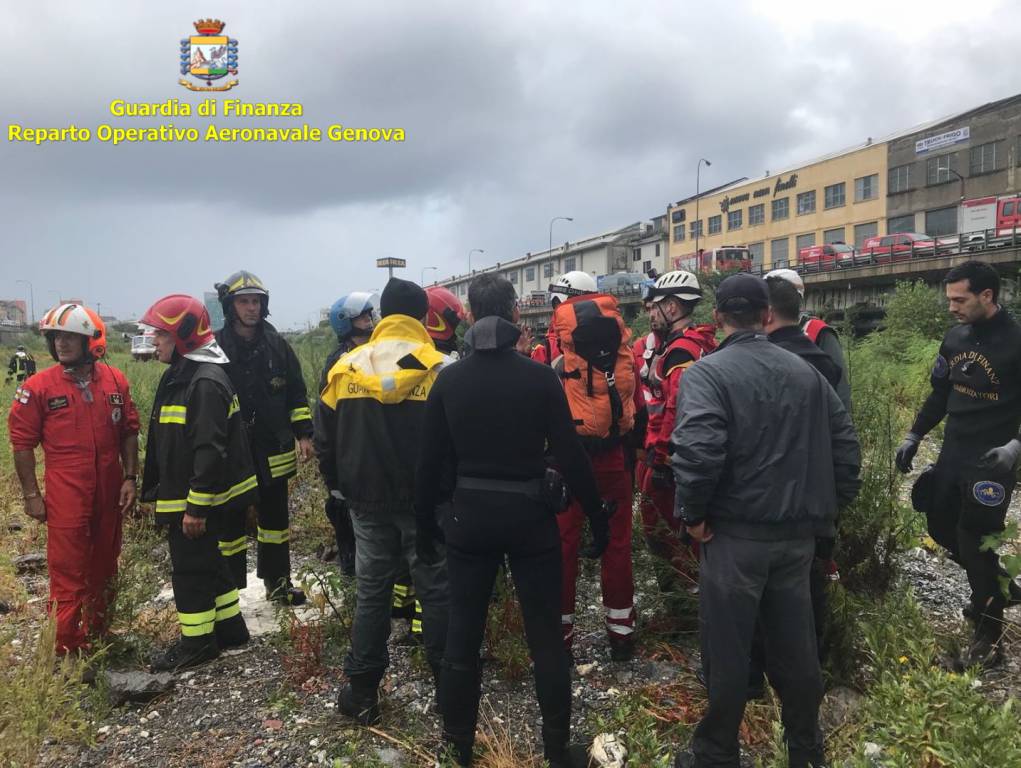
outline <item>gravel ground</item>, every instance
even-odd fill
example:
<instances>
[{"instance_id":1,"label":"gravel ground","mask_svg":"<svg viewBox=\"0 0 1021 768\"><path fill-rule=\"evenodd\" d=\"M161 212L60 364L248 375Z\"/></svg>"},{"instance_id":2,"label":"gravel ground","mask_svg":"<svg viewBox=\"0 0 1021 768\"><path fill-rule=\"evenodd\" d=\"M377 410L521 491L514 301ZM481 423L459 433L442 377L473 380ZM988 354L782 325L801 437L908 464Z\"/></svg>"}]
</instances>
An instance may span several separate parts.
<instances>
[{"instance_id":1,"label":"gravel ground","mask_svg":"<svg viewBox=\"0 0 1021 768\"><path fill-rule=\"evenodd\" d=\"M319 670L299 685L290 684L287 672L291 648L282 630L272 627L273 613L252 589L243 602L245 613L260 614L268 631L240 650L229 652L210 665L178 675L175 687L147 704L128 703L109 710L100 718L95 743L87 747L47 743L38 763L45 766L360 766L430 766L440 726L433 702L433 683L418 649L404 641L408 623L395 620L390 646L392 664L383 686L383 722L374 732L353 727L335 712L335 694L341 683L341 642L328 643ZM580 576L575 668L572 674L575 734L588 733L598 716L609 716L627 693L652 684L667 684L691 677L698 659L692 633L680 636L680 653L662 661L650 639L642 644L640 657L624 664L610 661L602 625L596 569L588 564ZM967 629L959 614L969 592L961 569L941 555L921 547L902 557L903 577L913 586L916 596L941 633L966 641ZM483 730L506 735L521 747L539 744L539 718L529 672L512 681L503 678L496 663L484 665ZM636 603L644 626L662 628L662 602L650 564L643 552L636 560ZM1012 641L1004 668L984 678L981 688L994 700L1021 695L1021 669L1015 657L1021 642ZM21 578L36 602L46 594L44 574L32 573ZM296 569L317 559L311 551L296 556ZM1016 520L1021 514L1020 498L1010 512ZM22 633L19 641L28 644L31 635ZM280 627L286 625L286 616L276 618ZM1021 619L1016 608L1010 619Z\"/></svg>"}]
</instances>

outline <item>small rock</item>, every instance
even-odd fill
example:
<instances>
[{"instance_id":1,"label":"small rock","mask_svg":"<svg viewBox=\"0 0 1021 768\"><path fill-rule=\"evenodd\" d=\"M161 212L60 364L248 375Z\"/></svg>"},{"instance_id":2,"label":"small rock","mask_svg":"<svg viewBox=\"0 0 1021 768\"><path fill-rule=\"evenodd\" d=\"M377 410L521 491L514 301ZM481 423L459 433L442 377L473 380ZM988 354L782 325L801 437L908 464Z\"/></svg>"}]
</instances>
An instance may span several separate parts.
<instances>
[{"instance_id":1,"label":"small rock","mask_svg":"<svg viewBox=\"0 0 1021 768\"><path fill-rule=\"evenodd\" d=\"M591 662L593 663L579 664L575 667L579 675L583 677L587 675L593 671L599 665L595 662Z\"/></svg>"},{"instance_id":2,"label":"small rock","mask_svg":"<svg viewBox=\"0 0 1021 768\"><path fill-rule=\"evenodd\" d=\"M589 750L589 756L597 768L625 768L628 751L617 734L604 733L596 736Z\"/></svg>"},{"instance_id":3,"label":"small rock","mask_svg":"<svg viewBox=\"0 0 1021 768\"><path fill-rule=\"evenodd\" d=\"M400 754L397 750L387 747L377 749L377 758L384 766L391 766L391 768L398 768L402 763L402 759Z\"/></svg>"},{"instance_id":4,"label":"small rock","mask_svg":"<svg viewBox=\"0 0 1021 768\"><path fill-rule=\"evenodd\" d=\"M142 738L148 738L150 737L150 733L146 730L142 730L141 732L140 730L139 736Z\"/></svg>"},{"instance_id":5,"label":"small rock","mask_svg":"<svg viewBox=\"0 0 1021 768\"><path fill-rule=\"evenodd\" d=\"M851 719L860 707L864 699L863 695L854 690L846 687L835 687L826 693L820 708L820 726L824 733L832 733Z\"/></svg>"},{"instance_id":6,"label":"small rock","mask_svg":"<svg viewBox=\"0 0 1021 768\"><path fill-rule=\"evenodd\" d=\"M109 725L104 725L97 729L97 734L106 736L105 735L109 734L113 727Z\"/></svg>"},{"instance_id":7,"label":"small rock","mask_svg":"<svg viewBox=\"0 0 1021 768\"><path fill-rule=\"evenodd\" d=\"M13 564L17 573L22 574L43 569L46 565L46 557L44 553L30 553L13 558Z\"/></svg>"},{"instance_id":8,"label":"small rock","mask_svg":"<svg viewBox=\"0 0 1021 768\"><path fill-rule=\"evenodd\" d=\"M174 684L174 676L170 673L160 673L154 674L138 671L123 672L113 671L104 672L110 701L114 707L126 701L147 702L169 690Z\"/></svg>"},{"instance_id":9,"label":"small rock","mask_svg":"<svg viewBox=\"0 0 1021 768\"><path fill-rule=\"evenodd\" d=\"M882 749L878 744L871 742L865 742L864 747L864 752L865 756L871 759L873 758L877 758L882 754Z\"/></svg>"}]
</instances>

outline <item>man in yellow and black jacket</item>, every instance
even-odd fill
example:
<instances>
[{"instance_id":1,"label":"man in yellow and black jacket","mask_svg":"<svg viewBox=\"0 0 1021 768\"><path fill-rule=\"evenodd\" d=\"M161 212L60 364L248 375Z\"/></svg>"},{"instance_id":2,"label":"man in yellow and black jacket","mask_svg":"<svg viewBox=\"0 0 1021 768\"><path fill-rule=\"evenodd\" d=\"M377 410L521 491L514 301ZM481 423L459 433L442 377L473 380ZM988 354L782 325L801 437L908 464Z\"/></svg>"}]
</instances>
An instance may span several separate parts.
<instances>
[{"instance_id":1,"label":"man in yellow and black jacket","mask_svg":"<svg viewBox=\"0 0 1021 768\"><path fill-rule=\"evenodd\" d=\"M350 648L343 666L350 683L339 692L338 707L342 713L367 725L378 721L378 686L388 665L387 641L391 628L391 594L401 559L407 559L423 614L423 640L427 657L437 680L445 644L448 598L445 561L426 564L416 557L416 520L413 509L415 477L426 400L445 357L436 350L422 323L428 309L427 295L417 284L393 278L380 296L381 319L368 342L343 355L329 372L318 408L316 423L320 467L329 488L338 490L349 505L356 542L357 602Z\"/></svg>"},{"instance_id":2,"label":"man in yellow and black jacket","mask_svg":"<svg viewBox=\"0 0 1021 768\"><path fill-rule=\"evenodd\" d=\"M246 643L250 637L240 611L239 593L218 544L229 515L256 502L258 485L241 418L238 399L224 369L227 360L210 331L208 314L199 300L183 295L170 295L154 303L141 320L155 329L154 340L159 361L170 364L159 383L149 424L142 491L143 500L155 503L156 518L168 526L173 589L181 630L180 640L152 661L153 670L175 670L200 664L218 656L220 650Z\"/></svg>"},{"instance_id":3,"label":"man in yellow and black jacket","mask_svg":"<svg viewBox=\"0 0 1021 768\"><path fill-rule=\"evenodd\" d=\"M298 453L304 461L313 458L312 438L313 430L312 417L300 364L292 348L267 321L269 294L260 279L250 272L240 271L216 286L224 313L225 325L215 336L230 360L227 371L239 397L243 419L248 424L252 451L259 480L259 497L257 530L258 548L257 574L264 582L268 598L284 604L300 605L306 601L304 593L292 585L290 578L288 480L296 474ZM242 549L233 555L232 569L240 587L244 587L246 551ZM233 529L223 544L229 547L243 532Z\"/></svg>"}]
</instances>

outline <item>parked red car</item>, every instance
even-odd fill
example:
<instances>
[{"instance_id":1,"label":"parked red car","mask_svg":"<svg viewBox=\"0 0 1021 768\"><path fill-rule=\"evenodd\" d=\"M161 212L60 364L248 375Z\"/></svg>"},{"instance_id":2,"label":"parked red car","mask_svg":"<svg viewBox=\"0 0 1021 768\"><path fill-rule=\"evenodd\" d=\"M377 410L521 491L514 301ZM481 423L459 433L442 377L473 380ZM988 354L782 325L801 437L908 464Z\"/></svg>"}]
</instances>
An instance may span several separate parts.
<instances>
[{"instance_id":1,"label":"parked red car","mask_svg":"<svg viewBox=\"0 0 1021 768\"><path fill-rule=\"evenodd\" d=\"M837 268L841 268L853 265L854 248L844 243L832 243L806 247L799 251L798 271L806 272L831 270Z\"/></svg>"},{"instance_id":2,"label":"parked red car","mask_svg":"<svg viewBox=\"0 0 1021 768\"><path fill-rule=\"evenodd\" d=\"M997 203L996 221L997 231L997 235L1001 237L1012 237L1014 229L1021 229L1021 197L1000 199Z\"/></svg>"},{"instance_id":3,"label":"parked red car","mask_svg":"<svg viewBox=\"0 0 1021 768\"><path fill-rule=\"evenodd\" d=\"M861 251L862 255L871 256L878 263L907 260L914 256L933 254L937 244L933 237L925 234L910 232L902 232L868 238L863 245Z\"/></svg>"}]
</instances>

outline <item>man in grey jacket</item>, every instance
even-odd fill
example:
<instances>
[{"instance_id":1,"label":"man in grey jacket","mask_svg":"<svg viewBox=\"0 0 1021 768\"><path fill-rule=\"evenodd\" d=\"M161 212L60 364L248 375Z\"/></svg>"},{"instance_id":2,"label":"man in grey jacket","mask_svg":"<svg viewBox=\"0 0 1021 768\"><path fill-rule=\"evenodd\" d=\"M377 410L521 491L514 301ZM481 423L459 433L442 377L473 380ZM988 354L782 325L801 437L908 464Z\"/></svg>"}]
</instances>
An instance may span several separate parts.
<instances>
[{"instance_id":1,"label":"man in grey jacket","mask_svg":"<svg viewBox=\"0 0 1021 768\"><path fill-rule=\"evenodd\" d=\"M739 766L738 730L745 709L751 644L757 619L761 620L766 640L767 673L783 704L782 720L792 768L823 766L824 757L817 716L823 690L809 592L809 575L816 536L833 536L837 510L853 501L859 488L860 450L850 418L831 386L815 368L791 353L769 342L763 330L769 304L765 281L743 272L720 283L714 315L726 338L718 350L689 368L680 391L672 461L677 484L676 514L682 517L689 533L701 543L700 600L702 651L710 703L693 736L692 749L677 756L677 767Z\"/></svg>"}]
</instances>

